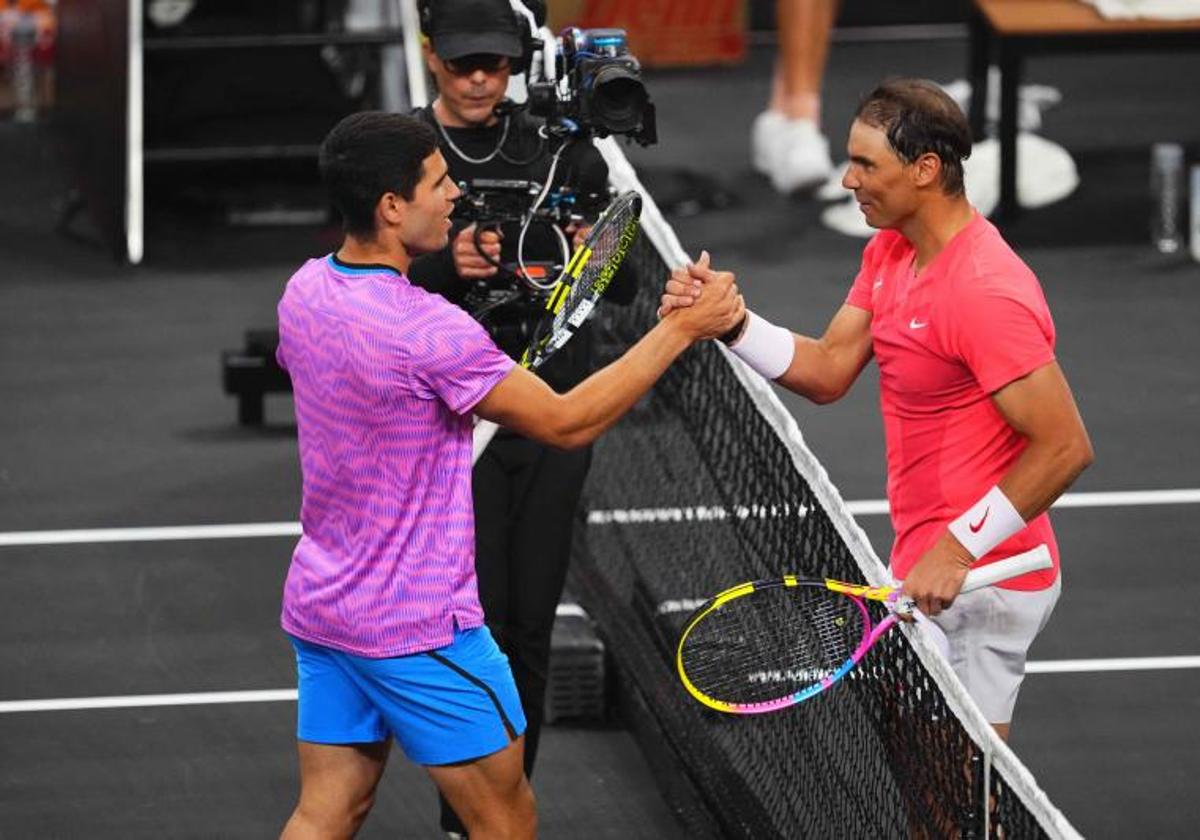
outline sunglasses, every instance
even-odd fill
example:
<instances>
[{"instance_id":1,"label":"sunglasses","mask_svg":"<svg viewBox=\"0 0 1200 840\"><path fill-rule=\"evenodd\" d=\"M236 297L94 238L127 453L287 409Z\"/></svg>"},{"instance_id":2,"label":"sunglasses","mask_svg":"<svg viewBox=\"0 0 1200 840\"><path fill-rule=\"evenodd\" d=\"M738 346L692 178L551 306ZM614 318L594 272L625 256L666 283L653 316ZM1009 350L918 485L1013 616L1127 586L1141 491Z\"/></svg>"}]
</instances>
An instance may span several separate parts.
<instances>
[{"instance_id":1,"label":"sunglasses","mask_svg":"<svg viewBox=\"0 0 1200 840\"><path fill-rule=\"evenodd\" d=\"M459 76L468 76L480 70L490 74L506 69L510 66L510 58L504 55L486 54L481 53L462 56L454 59L446 59L442 61L450 72Z\"/></svg>"}]
</instances>

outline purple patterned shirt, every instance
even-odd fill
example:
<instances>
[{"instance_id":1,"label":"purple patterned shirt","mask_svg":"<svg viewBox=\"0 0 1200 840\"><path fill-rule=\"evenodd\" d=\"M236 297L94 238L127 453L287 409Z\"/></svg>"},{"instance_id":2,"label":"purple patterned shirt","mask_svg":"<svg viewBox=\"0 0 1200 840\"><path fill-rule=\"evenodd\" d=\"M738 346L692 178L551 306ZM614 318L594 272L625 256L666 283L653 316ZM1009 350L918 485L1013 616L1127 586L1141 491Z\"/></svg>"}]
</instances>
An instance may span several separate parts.
<instances>
[{"instance_id":1,"label":"purple patterned shirt","mask_svg":"<svg viewBox=\"0 0 1200 840\"><path fill-rule=\"evenodd\" d=\"M302 536L294 551L285 586L281 622L286 632L304 640L367 657L390 657L439 648L451 643L455 626L464 630L483 624L474 568L474 528L471 483L472 409L515 365L463 310L411 284L406 277L385 266L347 266L331 256L307 261L291 278L278 307L280 338L278 360L292 378L303 481Z\"/></svg>"}]
</instances>

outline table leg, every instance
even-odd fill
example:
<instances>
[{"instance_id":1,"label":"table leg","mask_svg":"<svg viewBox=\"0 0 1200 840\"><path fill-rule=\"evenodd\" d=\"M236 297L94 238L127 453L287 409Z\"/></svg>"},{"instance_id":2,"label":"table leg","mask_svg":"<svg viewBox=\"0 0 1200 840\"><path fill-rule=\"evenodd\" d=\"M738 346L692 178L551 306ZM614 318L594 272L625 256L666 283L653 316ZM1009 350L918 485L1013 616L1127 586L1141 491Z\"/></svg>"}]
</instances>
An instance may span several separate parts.
<instances>
[{"instance_id":1,"label":"table leg","mask_svg":"<svg viewBox=\"0 0 1200 840\"><path fill-rule=\"evenodd\" d=\"M973 11L970 18L969 29L969 44L968 77L971 87L971 93L968 116L974 143L985 139L986 125L986 106L988 91L988 71L991 43L989 30L983 16L977 11Z\"/></svg>"},{"instance_id":2,"label":"table leg","mask_svg":"<svg viewBox=\"0 0 1200 840\"><path fill-rule=\"evenodd\" d=\"M1018 98L1021 70L1021 58L1020 49L1013 39L999 39L999 62L1001 74L1000 107L1000 173L999 200L997 212L999 218L1014 218L1019 210L1017 195L1017 163Z\"/></svg>"}]
</instances>

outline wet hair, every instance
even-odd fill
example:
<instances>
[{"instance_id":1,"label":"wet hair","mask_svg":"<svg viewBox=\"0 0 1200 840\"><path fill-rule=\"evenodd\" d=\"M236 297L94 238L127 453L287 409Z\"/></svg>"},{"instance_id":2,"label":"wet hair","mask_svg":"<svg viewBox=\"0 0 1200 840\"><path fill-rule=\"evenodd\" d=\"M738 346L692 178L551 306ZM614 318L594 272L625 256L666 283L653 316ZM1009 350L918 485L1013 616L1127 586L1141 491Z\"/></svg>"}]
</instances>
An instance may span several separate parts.
<instances>
[{"instance_id":1,"label":"wet hair","mask_svg":"<svg viewBox=\"0 0 1200 840\"><path fill-rule=\"evenodd\" d=\"M375 234L375 210L381 197L390 191L410 201L423 175L423 161L438 148L436 135L431 127L416 117L377 111L366 111L353 114L340 121L325 138L319 151L319 168L332 204L342 216L344 230L348 234L369 238Z\"/></svg>"},{"instance_id":2,"label":"wet hair","mask_svg":"<svg viewBox=\"0 0 1200 840\"><path fill-rule=\"evenodd\" d=\"M947 195L956 196L965 193L962 162L970 155L972 143L969 123L958 104L936 83L920 79L901 78L888 80L863 97L853 118L884 132L892 149L906 163L911 164L921 156L930 153L937 155L941 162L941 186Z\"/></svg>"}]
</instances>

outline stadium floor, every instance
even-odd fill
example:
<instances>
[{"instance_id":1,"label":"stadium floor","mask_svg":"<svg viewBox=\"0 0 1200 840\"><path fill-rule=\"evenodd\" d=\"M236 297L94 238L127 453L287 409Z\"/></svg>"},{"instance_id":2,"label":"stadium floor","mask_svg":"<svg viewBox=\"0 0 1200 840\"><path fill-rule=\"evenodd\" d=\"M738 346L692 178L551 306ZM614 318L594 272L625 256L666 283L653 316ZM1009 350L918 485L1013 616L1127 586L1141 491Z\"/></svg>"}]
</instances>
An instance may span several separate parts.
<instances>
[{"instance_id":1,"label":"stadium floor","mask_svg":"<svg viewBox=\"0 0 1200 840\"><path fill-rule=\"evenodd\" d=\"M299 495L289 401L269 399L266 431L240 430L219 385L218 350L237 345L245 328L270 324L281 283L301 258L327 249L330 241L314 231L151 230L145 266L116 268L93 246L52 233L64 186L41 133L0 125L0 248L8 268L0 278L0 532L294 521ZM286 701L51 711L9 711L9 701L286 689L295 685L289 650L277 627L278 597L292 537L0 546L0 837L261 837L278 831L294 798L293 706ZM1084 493L1198 488L1200 264L1159 258L1148 245L1145 187L1150 142L1178 139L1200 150L1200 119L1186 89L1200 62L1189 55L1111 56L1031 61L1027 78L1060 88L1065 101L1046 114L1044 134L1072 151L1083 183L1071 198L1009 223L1004 231L1039 275L1056 317L1060 356L1094 441L1099 460L1073 490ZM735 269L754 308L801 331L818 331L844 295L863 244L821 228L815 201L778 198L747 166L746 131L767 89L770 53L757 49L741 68L648 76L661 119L659 146L629 152L660 199L669 199L683 171L705 177L731 201L727 208L670 218L687 250L709 249L717 266ZM1200 669L1032 674L1018 707L1012 744L1059 807L1088 837L1187 837L1200 819L1195 779L1200 769ZM1194 491L1185 503L1148 506L1136 495L1056 513L1067 587L1054 619L1031 653L1034 661L1196 656L1200 578L1192 558L1200 537ZM596 727L549 726L535 783L546 838L663 838L681 835L633 738L615 723ZM841 404L819 409L782 395L846 500L877 499L883 495L882 442L871 373ZM835 43L827 82L826 119L837 146L857 95L889 72L951 80L966 66L962 40L925 42ZM436 837L432 788L420 771L394 759L363 837ZM880 554L889 546L886 518L868 515L861 520Z\"/></svg>"}]
</instances>

